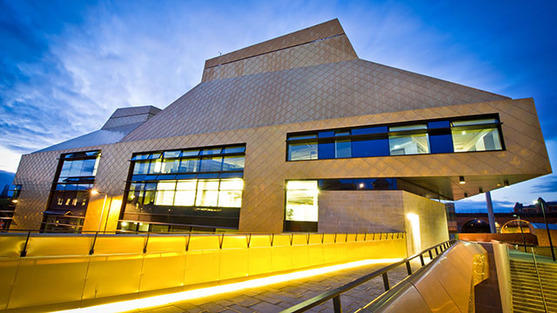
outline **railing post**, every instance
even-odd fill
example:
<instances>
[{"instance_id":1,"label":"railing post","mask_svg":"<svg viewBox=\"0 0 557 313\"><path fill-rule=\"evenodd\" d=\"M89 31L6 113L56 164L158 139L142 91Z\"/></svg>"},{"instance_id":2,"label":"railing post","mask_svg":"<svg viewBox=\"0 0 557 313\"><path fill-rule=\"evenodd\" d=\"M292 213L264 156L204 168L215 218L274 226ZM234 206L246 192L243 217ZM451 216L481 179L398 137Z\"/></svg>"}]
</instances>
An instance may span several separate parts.
<instances>
[{"instance_id":1,"label":"railing post","mask_svg":"<svg viewBox=\"0 0 557 313\"><path fill-rule=\"evenodd\" d=\"M435 247L436 256L440 255L439 254L438 247Z\"/></svg>"},{"instance_id":2,"label":"railing post","mask_svg":"<svg viewBox=\"0 0 557 313\"><path fill-rule=\"evenodd\" d=\"M340 296L340 293L333 298L334 313L341 313L342 311Z\"/></svg>"},{"instance_id":3,"label":"railing post","mask_svg":"<svg viewBox=\"0 0 557 313\"><path fill-rule=\"evenodd\" d=\"M411 276L412 272L410 261L406 261L406 268L409 276L410 274Z\"/></svg>"},{"instance_id":4,"label":"railing post","mask_svg":"<svg viewBox=\"0 0 557 313\"><path fill-rule=\"evenodd\" d=\"M390 288L388 278L387 272L383 273L382 275L385 291L388 291Z\"/></svg>"},{"instance_id":5,"label":"railing post","mask_svg":"<svg viewBox=\"0 0 557 313\"><path fill-rule=\"evenodd\" d=\"M150 237L150 233L147 233L147 235L146 239L144 243L143 253L144 255L147 251L148 242Z\"/></svg>"},{"instance_id":6,"label":"railing post","mask_svg":"<svg viewBox=\"0 0 557 313\"><path fill-rule=\"evenodd\" d=\"M421 266L424 266L425 264L424 259L422 254L420 254L420 258Z\"/></svg>"},{"instance_id":7,"label":"railing post","mask_svg":"<svg viewBox=\"0 0 557 313\"><path fill-rule=\"evenodd\" d=\"M27 235L26 240L23 247L22 251L20 253L20 257L25 257L27 253L27 248L30 237L31 232L29 231Z\"/></svg>"},{"instance_id":8,"label":"railing post","mask_svg":"<svg viewBox=\"0 0 557 313\"><path fill-rule=\"evenodd\" d=\"M432 250L431 249L429 250L428 251L430 259L431 261L433 258L431 250L432 252Z\"/></svg>"},{"instance_id":9,"label":"railing post","mask_svg":"<svg viewBox=\"0 0 557 313\"><path fill-rule=\"evenodd\" d=\"M94 253L94 249L96 242L98 234L98 230L96 233L95 231L95 234L93 242L91 248L89 252L89 255L93 255Z\"/></svg>"}]
</instances>

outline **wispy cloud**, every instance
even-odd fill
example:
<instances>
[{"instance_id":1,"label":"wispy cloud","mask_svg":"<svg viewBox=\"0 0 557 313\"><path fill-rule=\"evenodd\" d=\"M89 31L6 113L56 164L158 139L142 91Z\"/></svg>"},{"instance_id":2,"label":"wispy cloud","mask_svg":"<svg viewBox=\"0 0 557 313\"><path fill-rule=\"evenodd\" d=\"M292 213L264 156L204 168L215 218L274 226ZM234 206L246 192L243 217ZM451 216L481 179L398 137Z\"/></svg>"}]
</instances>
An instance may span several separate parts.
<instances>
[{"instance_id":1,"label":"wispy cloud","mask_svg":"<svg viewBox=\"0 0 557 313\"><path fill-rule=\"evenodd\" d=\"M538 35L533 33L557 28L543 23L552 19L537 18L549 14L549 9L536 11L528 6L507 6L500 10L482 10L479 3L468 6L458 5L458 9L443 3L417 5L413 2L378 1L374 2L292 1L203 2L198 1L106 1L93 2L63 1L0 2L0 39L4 43L0 53L0 169L15 171L20 153L27 153L98 129L115 109L122 106L151 104L162 108L200 82L203 60L305 27L338 17L361 58L512 96L535 96L547 138L557 135L557 131L545 125L553 125L555 92L553 34ZM520 192L499 195L497 190L493 195L496 200L512 202L519 193L520 201L532 195ZM541 183L527 186L539 192L551 191ZM516 16L529 17L531 21L515 25ZM543 51L541 60L536 58L536 51ZM475 16L475 23L469 23L468 16Z\"/></svg>"}]
</instances>

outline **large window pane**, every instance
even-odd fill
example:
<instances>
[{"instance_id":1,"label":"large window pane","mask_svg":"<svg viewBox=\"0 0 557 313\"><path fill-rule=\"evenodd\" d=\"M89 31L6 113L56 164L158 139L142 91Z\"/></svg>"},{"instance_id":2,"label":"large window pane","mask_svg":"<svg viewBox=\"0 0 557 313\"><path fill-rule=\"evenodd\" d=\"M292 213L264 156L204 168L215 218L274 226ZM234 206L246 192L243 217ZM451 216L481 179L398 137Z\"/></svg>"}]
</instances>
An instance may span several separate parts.
<instances>
[{"instance_id":1,"label":"large window pane","mask_svg":"<svg viewBox=\"0 0 557 313\"><path fill-rule=\"evenodd\" d=\"M452 136L455 152L481 151L500 150L502 149L502 147L498 128L471 129L453 128L452 131Z\"/></svg>"},{"instance_id":2,"label":"large window pane","mask_svg":"<svg viewBox=\"0 0 557 313\"><path fill-rule=\"evenodd\" d=\"M197 180L192 179L190 180L179 180L177 183L175 198L174 203L175 206L193 206L195 202L196 188L197 184Z\"/></svg>"},{"instance_id":3,"label":"large window pane","mask_svg":"<svg viewBox=\"0 0 557 313\"><path fill-rule=\"evenodd\" d=\"M311 181L287 181L286 208L286 221L297 221L318 222L318 182L315 180Z\"/></svg>"},{"instance_id":4,"label":"large window pane","mask_svg":"<svg viewBox=\"0 0 557 313\"><path fill-rule=\"evenodd\" d=\"M182 173L197 172L199 167L199 159L195 158L183 158L180 163L179 172Z\"/></svg>"},{"instance_id":5,"label":"large window pane","mask_svg":"<svg viewBox=\"0 0 557 313\"><path fill-rule=\"evenodd\" d=\"M211 157L207 158L202 158L200 172L217 172L221 171L221 166L223 158L221 157Z\"/></svg>"},{"instance_id":6,"label":"large window pane","mask_svg":"<svg viewBox=\"0 0 557 313\"><path fill-rule=\"evenodd\" d=\"M166 173L164 174L170 173L174 173L178 172L179 162L181 160L177 159L173 159L167 160L166 159L162 162L161 169L161 173Z\"/></svg>"},{"instance_id":7,"label":"large window pane","mask_svg":"<svg viewBox=\"0 0 557 313\"><path fill-rule=\"evenodd\" d=\"M427 132L427 125L423 124L416 125L410 125L395 127L390 127L389 132L399 132L394 134L389 134L389 139L390 155L398 155L419 154L428 153L430 152Z\"/></svg>"},{"instance_id":8,"label":"large window pane","mask_svg":"<svg viewBox=\"0 0 557 313\"><path fill-rule=\"evenodd\" d=\"M241 207L242 194L243 186L243 180L238 178L234 179L221 179L218 203L218 207Z\"/></svg>"},{"instance_id":9,"label":"large window pane","mask_svg":"<svg viewBox=\"0 0 557 313\"><path fill-rule=\"evenodd\" d=\"M351 149L351 143L350 139L336 139L335 142L335 158L349 158L352 156ZM335 136L348 136L351 134L348 132L337 132L336 131Z\"/></svg>"},{"instance_id":10,"label":"large window pane","mask_svg":"<svg viewBox=\"0 0 557 313\"><path fill-rule=\"evenodd\" d=\"M134 171L133 173L134 175L139 174L148 174L149 170L149 165L150 161L136 161L134 165Z\"/></svg>"},{"instance_id":11,"label":"large window pane","mask_svg":"<svg viewBox=\"0 0 557 313\"><path fill-rule=\"evenodd\" d=\"M310 141L312 142L294 143L290 143L288 146L288 160L310 160L317 159L318 156L317 141Z\"/></svg>"},{"instance_id":12,"label":"large window pane","mask_svg":"<svg viewBox=\"0 0 557 313\"><path fill-rule=\"evenodd\" d=\"M397 155L420 154L429 153L428 134L416 134L414 135L390 135L389 138L390 155Z\"/></svg>"},{"instance_id":13,"label":"large window pane","mask_svg":"<svg viewBox=\"0 0 557 313\"><path fill-rule=\"evenodd\" d=\"M86 159L88 160L83 160L82 170L81 171L81 175L79 176L94 176L95 167L97 160L98 159Z\"/></svg>"},{"instance_id":14,"label":"large window pane","mask_svg":"<svg viewBox=\"0 0 557 313\"><path fill-rule=\"evenodd\" d=\"M174 196L176 184L176 181L162 181L157 184L157 190L155 200L155 205L166 205L170 206L173 205Z\"/></svg>"},{"instance_id":15,"label":"large window pane","mask_svg":"<svg viewBox=\"0 0 557 313\"><path fill-rule=\"evenodd\" d=\"M149 169L149 174L153 174L160 173L161 171L162 163L161 159L157 159L152 161L151 162Z\"/></svg>"},{"instance_id":16,"label":"large window pane","mask_svg":"<svg viewBox=\"0 0 557 313\"><path fill-rule=\"evenodd\" d=\"M196 206L217 206L219 179L200 179L198 182L197 194L196 199Z\"/></svg>"},{"instance_id":17,"label":"large window pane","mask_svg":"<svg viewBox=\"0 0 557 313\"><path fill-rule=\"evenodd\" d=\"M83 160L77 160L75 161L70 161L71 163L71 167L70 172L68 176L76 177L77 176L83 176L81 175L81 171L83 164Z\"/></svg>"},{"instance_id":18,"label":"large window pane","mask_svg":"<svg viewBox=\"0 0 557 313\"><path fill-rule=\"evenodd\" d=\"M245 157L243 156L232 156L228 157L224 157L222 171L227 171L242 170L244 169Z\"/></svg>"}]
</instances>

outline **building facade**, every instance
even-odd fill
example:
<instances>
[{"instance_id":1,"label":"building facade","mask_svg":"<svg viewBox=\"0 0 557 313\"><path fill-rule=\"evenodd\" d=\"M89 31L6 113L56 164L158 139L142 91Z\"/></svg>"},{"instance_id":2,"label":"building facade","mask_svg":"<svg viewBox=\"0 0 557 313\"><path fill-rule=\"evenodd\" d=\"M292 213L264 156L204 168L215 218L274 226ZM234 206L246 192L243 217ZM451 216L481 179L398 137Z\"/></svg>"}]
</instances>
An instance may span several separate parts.
<instances>
[{"instance_id":1,"label":"building facade","mask_svg":"<svg viewBox=\"0 0 557 313\"><path fill-rule=\"evenodd\" d=\"M249 232L314 231L325 232L354 232L421 231L422 245L448 236L444 204L431 199L456 200L550 173L551 170L533 99L515 99L359 59L338 20L333 20L208 60L199 84L162 110L151 107L118 108L101 130L22 157L15 180L21 189L11 228L51 231L185 231L193 229L222 229Z\"/></svg>"}]
</instances>

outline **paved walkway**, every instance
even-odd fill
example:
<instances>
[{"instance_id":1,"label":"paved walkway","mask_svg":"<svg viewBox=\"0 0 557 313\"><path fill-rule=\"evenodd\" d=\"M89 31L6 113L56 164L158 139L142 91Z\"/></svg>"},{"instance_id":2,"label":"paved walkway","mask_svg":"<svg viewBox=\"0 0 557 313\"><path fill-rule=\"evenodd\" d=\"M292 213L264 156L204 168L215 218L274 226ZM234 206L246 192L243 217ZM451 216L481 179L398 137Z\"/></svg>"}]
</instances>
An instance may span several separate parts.
<instances>
[{"instance_id":1,"label":"paved walkway","mask_svg":"<svg viewBox=\"0 0 557 313\"><path fill-rule=\"evenodd\" d=\"M139 312L158 313L175 313L190 312L194 313L209 312L244 313L259 312L263 313L272 312L278 312L315 296L327 290L339 287L371 272L376 269L386 266L386 264L375 264L314 277L309 279L299 280L276 284L260 288L244 290L240 292L173 303L167 306L159 307L147 310L143 310ZM384 292L383 282L380 276L366 283L355 288L341 296L342 310L349 313L361 307ZM404 265L388 273L391 286L392 286L408 275ZM308 312L333 312L332 301L327 301ZM415 270L420 266L417 259L411 267Z\"/></svg>"}]
</instances>

